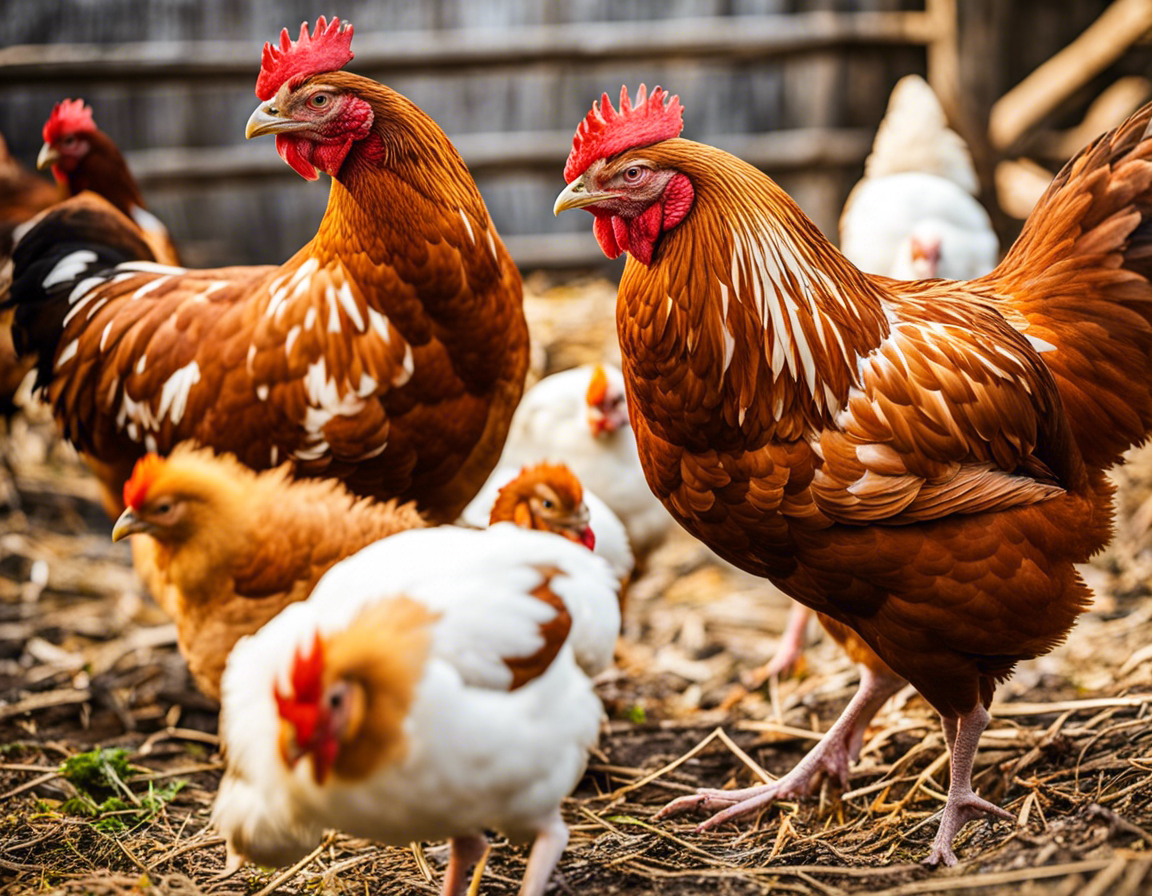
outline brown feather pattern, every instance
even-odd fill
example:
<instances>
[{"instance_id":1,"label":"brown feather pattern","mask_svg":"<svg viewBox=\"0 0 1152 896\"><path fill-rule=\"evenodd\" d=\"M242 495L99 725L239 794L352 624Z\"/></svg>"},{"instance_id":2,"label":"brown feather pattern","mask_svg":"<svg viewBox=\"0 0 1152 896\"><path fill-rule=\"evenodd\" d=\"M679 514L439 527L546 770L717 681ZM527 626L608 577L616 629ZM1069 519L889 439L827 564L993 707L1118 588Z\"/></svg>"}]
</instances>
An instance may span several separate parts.
<instances>
[{"instance_id":1,"label":"brown feather pattern","mask_svg":"<svg viewBox=\"0 0 1152 896\"><path fill-rule=\"evenodd\" d=\"M611 172L641 160L688 175L696 195L684 222L663 234L648 267L630 257L619 290L618 319L630 413L648 483L682 525L732 563L774 580L785 592L823 614L861 661L909 679L938 710L952 718L990 700L994 687L1018 660L1043 653L1062 640L1091 595L1073 567L1103 546L1110 532L1111 488L1100 471L1152 427L1152 295L1146 218L1152 141L1141 141L1152 107L1072 161L1032 217L1020 242L997 271L980 281L903 283L860 273L840 255L768 177L717 149L677 139L621 154L608 162Z\"/></svg>"},{"instance_id":2,"label":"brown feather pattern","mask_svg":"<svg viewBox=\"0 0 1152 896\"><path fill-rule=\"evenodd\" d=\"M358 495L414 499L436 519L454 519L483 482L497 460L527 370L527 342L519 275L497 236L468 170L438 127L409 101L380 84L338 71L321 76L336 88L355 92L373 105L377 140L371 148L355 144L332 187L328 208L316 237L283 266L198 271L112 269L107 280L77 297L60 343L49 395L56 415L82 450L99 461L133 460L149 448L164 453L187 438L234 454L256 470L292 460L297 475L339 478Z\"/></svg>"}]
</instances>

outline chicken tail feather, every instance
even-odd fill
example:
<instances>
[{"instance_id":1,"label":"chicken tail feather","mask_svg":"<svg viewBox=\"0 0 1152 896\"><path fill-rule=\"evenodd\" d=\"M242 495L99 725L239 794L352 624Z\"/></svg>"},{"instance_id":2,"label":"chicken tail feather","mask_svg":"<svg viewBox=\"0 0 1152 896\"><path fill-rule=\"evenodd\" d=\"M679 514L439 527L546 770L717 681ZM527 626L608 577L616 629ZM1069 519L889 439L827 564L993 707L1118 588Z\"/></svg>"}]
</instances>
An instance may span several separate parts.
<instances>
[{"instance_id":1,"label":"chicken tail feather","mask_svg":"<svg viewBox=\"0 0 1152 896\"><path fill-rule=\"evenodd\" d=\"M1080 152L1058 174L1033 211L1021 235L998 268L972 286L995 294L1009 306L1009 316L1026 318L1018 323L1053 373L1077 443L1089 467L1105 468L1118 461L1122 452L1152 432L1152 137L1152 107L1150 103Z\"/></svg>"}]
</instances>

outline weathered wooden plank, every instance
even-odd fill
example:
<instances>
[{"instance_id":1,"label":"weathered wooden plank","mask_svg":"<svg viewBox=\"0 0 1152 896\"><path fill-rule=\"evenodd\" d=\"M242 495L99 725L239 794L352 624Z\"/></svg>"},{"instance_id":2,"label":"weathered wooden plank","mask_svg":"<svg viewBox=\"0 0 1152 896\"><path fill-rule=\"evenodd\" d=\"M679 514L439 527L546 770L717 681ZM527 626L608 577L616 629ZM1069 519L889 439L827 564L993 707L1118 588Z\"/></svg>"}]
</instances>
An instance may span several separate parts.
<instances>
[{"instance_id":1,"label":"weathered wooden plank","mask_svg":"<svg viewBox=\"0 0 1152 896\"><path fill-rule=\"evenodd\" d=\"M366 73L439 72L456 68L611 62L685 58L742 61L851 46L926 45L935 35L935 22L922 12L814 12L786 15L715 17L645 22L615 22L611 28L591 28L585 23L491 29L370 33L357 36L355 70ZM261 47L246 41L198 42L172 41L105 45L89 44L21 45L0 49L0 83L42 83L82 79L87 83L252 78Z\"/></svg>"},{"instance_id":2,"label":"weathered wooden plank","mask_svg":"<svg viewBox=\"0 0 1152 896\"><path fill-rule=\"evenodd\" d=\"M202 186L206 182L298 177L277 156L269 144L258 143L210 148L166 148L138 151L127 154L128 164L144 190ZM861 128L804 128L753 135L746 134L708 136L708 142L768 171L857 166L862 163L871 145L872 131ZM529 170L560 173L573 138L570 131L535 131L515 133L460 134L452 139L474 176Z\"/></svg>"},{"instance_id":3,"label":"weathered wooden plank","mask_svg":"<svg viewBox=\"0 0 1152 896\"><path fill-rule=\"evenodd\" d=\"M993 145L1002 150L1009 148L1029 130L1051 113L1074 92L1114 61L1130 46L1152 29L1152 0L1116 0L1089 28L998 100L991 109L989 135Z\"/></svg>"}]
</instances>

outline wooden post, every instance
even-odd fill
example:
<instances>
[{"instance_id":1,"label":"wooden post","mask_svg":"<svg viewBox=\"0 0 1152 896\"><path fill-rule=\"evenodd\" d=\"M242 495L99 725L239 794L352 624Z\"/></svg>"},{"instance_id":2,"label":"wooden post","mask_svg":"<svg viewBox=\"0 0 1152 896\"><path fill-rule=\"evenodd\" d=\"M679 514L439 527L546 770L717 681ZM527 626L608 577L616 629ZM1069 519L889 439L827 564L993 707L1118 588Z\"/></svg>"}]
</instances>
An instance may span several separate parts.
<instances>
[{"instance_id":1,"label":"wooden post","mask_svg":"<svg viewBox=\"0 0 1152 896\"><path fill-rule=\"evenodd\" d=\"M1011 0L925 0L934 35L928 46L928 81L937 93L953 127L968 142L981 186L981 198L989 212L1002 243L1006 247L1017 233L1018 225L1001 212L996 201L994 171L1000 159L987 136L990 110L1006 89L1005 55L1007 51L1007 29Z\"/></svg>"}]
</instances>

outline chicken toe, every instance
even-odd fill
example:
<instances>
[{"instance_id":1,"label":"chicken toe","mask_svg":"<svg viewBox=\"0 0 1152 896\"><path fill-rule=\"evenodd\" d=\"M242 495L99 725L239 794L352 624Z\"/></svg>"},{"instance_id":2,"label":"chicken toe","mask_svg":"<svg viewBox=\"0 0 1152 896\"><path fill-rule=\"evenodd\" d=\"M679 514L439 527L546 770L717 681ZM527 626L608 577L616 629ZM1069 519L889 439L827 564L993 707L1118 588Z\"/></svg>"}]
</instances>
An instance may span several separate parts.
<instances>
[{"instance_id":1,"label":"chicken toe","mask_svg":"<svg viewBox=\"0 0 1152 896\"><path fill-rule=\"evenodd\" d=\"M862 665L860 686L843 713L821 739L788 774L776 781L755 787L732 791L704 789L671 802L657 814L659 820L689 811L721 809L701 825L696 830L702 831L758 811L780 798L807 794L821 774L830 775L846 786L849 764L856 759L868 724L886 700L903 686L903 680L887 675L878 674Z\"/></svg>"}]
</instances>

